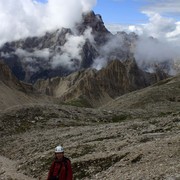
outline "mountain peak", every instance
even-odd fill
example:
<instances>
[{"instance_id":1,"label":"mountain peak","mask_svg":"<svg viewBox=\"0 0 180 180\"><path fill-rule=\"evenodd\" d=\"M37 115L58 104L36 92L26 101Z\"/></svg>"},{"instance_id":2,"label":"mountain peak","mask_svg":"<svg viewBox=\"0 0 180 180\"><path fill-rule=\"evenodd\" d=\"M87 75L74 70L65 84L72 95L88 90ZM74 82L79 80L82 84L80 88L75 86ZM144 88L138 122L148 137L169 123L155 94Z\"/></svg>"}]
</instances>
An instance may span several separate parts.
<instances>
[{"instance_id":1,"label":"mountain peak","mask_svg":"<svg viewBox=\"0 0 180 180\"><path fill-rule=\"evenodd\" d=\"M109 32L104 25L104 23L102 19L101 15L93 13L95 12L93 11L88 12L90 13L83 14L83 25L90 26L93 30L94 31L104 33L109 33Z\"/></svg>"}]
</instances>

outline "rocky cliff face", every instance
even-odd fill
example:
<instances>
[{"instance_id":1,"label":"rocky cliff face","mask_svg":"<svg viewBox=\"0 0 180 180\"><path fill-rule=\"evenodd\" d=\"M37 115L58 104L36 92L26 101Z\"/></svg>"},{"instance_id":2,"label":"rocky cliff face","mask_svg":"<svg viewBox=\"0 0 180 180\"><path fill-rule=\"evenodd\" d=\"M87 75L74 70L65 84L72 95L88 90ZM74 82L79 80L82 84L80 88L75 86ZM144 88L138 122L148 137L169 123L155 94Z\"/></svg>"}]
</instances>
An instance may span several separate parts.
<instances>
[{"instance_id":1,"label":"rocky cliff face","mask_svg":"<svg viewBox=\"0 0 180 180\"><path fill-rule=\"evenodd\" d=\"M14 88L18 90L20 90L24 92L33 90L32 84L31 86L30 84L28 89L28 84L23 83L18 80L12 73L8 66L2 62L0 62L0 81L6 85L12 88Z\"/></svg>"},{"instance_id":2,"label":"rocky cliff face","mask_svg":"<svg viewBox=\"0 0 180 180\"><path fill-rule=\"evenodd\" d=\"M104 45L106 41L108 41L109 38L112 37L112 34L108 31L104 25L104 23L101 16L102 15L96 14L92 11L87 14L83 15L83 20L82 24L77 25L77 28L80 34L81 32L81 34L89 27L93 28L92 29L92 33L94 36L95 41L97 44L98 45Z\"/></svg>"}]
</instances>

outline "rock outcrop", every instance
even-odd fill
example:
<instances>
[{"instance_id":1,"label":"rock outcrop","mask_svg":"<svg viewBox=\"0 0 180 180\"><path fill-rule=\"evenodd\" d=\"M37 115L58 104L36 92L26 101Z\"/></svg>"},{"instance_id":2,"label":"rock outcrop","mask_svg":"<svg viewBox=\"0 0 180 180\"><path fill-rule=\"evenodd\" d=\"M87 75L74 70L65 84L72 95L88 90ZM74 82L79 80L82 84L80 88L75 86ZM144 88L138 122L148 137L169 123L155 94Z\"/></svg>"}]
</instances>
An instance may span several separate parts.
<instances>
[{"instance_id":1,"label":"rock outcrop","mask_svg":"<svg viewBox=\"0 0 180 180\"><path fill-rule=\"evenodd\" d=\"M0 63L0 111L5 109L9 109L13 107L14 106L19 106L24 104L28 104L41 102L46 102L47 99L49 99L49 101L51 101L50 98L47 98L45 95L41 95L35 90L31 84L25 83L20 81L13 75L11 71L7 65L1 62Z\"/></svg>"}]
</instances>

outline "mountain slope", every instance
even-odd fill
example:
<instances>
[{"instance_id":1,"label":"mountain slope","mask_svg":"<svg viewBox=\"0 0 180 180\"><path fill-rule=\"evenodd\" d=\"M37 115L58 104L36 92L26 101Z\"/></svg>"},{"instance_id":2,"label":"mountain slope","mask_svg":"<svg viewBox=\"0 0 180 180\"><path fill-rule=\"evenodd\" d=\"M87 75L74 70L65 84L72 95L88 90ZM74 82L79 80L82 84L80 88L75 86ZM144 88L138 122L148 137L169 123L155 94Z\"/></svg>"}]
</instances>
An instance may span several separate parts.
<instances>
[{"instance_id":1,"label":"mountain slope","mask_svg":"<svg viewBox=\"0 0 180 180\"><path fill-rule=\"evenodd\" d=\"M174 111L180 111L180 75L177 75L177 76L166 79L159 82L151 86L141 90L132 92L133 93L126 94L120 97L119 97L105 105L103 108L112 109L134 109L134 110L138 109L142 109L148 113L148 111L151 111L151 108L155 111L164 113Z\"/></svg>"},{"instance_id":2,"label":"mountain slope","mask_svg":"<svg viewBox=\"0 0 180 180\"><path fill-rule=\"evenodd\" d=\"M8 66L3 63L0 62L0 110L2 110L13 107L14 106L19 106L25 104L43 102L46 98L46 97L41 98L41 96L36 92L35 91L32 85L21 82L14 76Z\"/></svg>"}]
</instances>

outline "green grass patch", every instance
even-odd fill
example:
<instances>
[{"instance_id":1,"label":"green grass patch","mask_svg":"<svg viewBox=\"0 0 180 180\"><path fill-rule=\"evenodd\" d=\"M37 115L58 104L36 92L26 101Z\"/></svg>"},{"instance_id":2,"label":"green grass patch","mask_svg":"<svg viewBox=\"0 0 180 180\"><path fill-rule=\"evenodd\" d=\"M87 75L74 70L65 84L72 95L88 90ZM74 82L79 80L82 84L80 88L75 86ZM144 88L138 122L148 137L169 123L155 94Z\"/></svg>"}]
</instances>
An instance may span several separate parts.
<instances>
[{"instance_id":1,"label":"green grass patch","mask_svg":"<svg viewBox=\"0 0 180 180\"><path fill-rule=\"evenodd\" d=\"M42 109L38 107L30 107L26 108L23 108L19 110L15 111L10 114L6 113L1 116L2 124L3 134L9 134L7 135L23 133L32 128L41 127L43 128L45 122L52 118L59 118L59 115L53 112L47 112Z\"/></svg>"},{"instance_id":2,"label":"green grass patch","mask_svg":"<svg viewBox=\"0 0 180 180\"><path fill-rule=\"evenodd\" d=\"M157 83L151 86L155 86L153 87L162 85L166 84L172 80L172 78L169 78L162 80Z\"/></svg>"},{"instance_id":3,"label":"green grass patch","mask_svg":"<svg viewBox=\"0 0 180 180\"><path fill-rule=\"evenodd\" d=\"M174 112L160 112L158 116L161 117L165 117L172 114Z\"/></svg>"},{"instance_id":4,"label":"green grass patch","mask_svg":"<svg viewBox=\"0 0 180 180\"><path fill-rule=\"evenodd\" d=\"M115 115L112 117L111 122L115 122L114 123L118 122L122 122L128 119L129 117L130 119L130 116L126 114L122 114L120 115Z\"/></svg>"},{"instance_id":5,"label":"green grass patch","mask_svg":"<svg viewBox=\"0 0 180 180\"><path fill-rule=\"evenodd\" d=\"M69 105L79 107L83 107L92 108L91 104L85 99L83 98L77 98L79 99L75 99L64 103L65 105Z\"/></svg>"}]
</instances>

